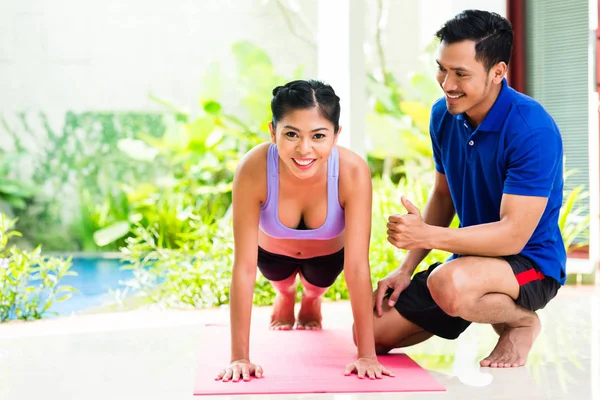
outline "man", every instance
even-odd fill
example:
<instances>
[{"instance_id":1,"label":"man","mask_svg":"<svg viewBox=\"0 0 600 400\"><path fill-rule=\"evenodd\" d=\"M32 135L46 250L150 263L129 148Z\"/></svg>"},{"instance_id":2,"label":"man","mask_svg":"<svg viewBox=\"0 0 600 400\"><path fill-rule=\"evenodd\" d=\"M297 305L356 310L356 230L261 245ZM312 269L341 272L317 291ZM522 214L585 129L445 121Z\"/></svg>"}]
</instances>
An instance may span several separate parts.
<instances>
[{"instance_id":1,"label":"man","mask_svg":"<svg viewBox=\"0 0 600 400\"><path fill-rule=\"evenodd\" d=\"M492 324L500 337L491 354L479 363L485 367L515 367L524 365L531 347L542 326L535 311L545 306L556 294L565 281L566 254L558 223L563 191L562 140L556 123L538 102L508 87L505 77L512 49L513 33L509 22L498 14L468 9L449 21L435 34L440 40L437 80L446 95L432 106L430 129L436 172L434 188L422 214L408 199L401 199L409 214L389 216L388 239L395 247L409 250L400 267L380 282L374 294L376 343L379 353L419 343L434 335L455 340L472 322ZM414 270L432 248L454 253L445 263L433 265L411 278ZM447 228L456 212L460 221L460 229Z\"/></svg>"}]
</instances>

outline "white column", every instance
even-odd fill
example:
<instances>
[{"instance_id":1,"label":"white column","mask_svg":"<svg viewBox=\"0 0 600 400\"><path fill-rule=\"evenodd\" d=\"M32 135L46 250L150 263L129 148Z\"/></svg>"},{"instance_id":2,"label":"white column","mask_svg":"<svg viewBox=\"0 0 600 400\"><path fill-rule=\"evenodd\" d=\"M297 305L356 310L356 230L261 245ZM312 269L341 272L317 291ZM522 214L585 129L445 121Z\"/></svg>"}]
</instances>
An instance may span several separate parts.
<instances>
[{"instance_id":1,"label":"white column","mask_svg":"<svg viewBox=\"0 0 600 400\"><path fill-rule=\"evenodd\" d=\"M318 78L330 84L340 98L342 110L340 120L342 132L337 144L351 149L365 158L365 117L366 109L365 78L365 69L363 45L364 39L364 0L319 0L318 5Z\"/></svg>"},{"instance_id":2,"label":"white column","mask_svg":"<svg viewBox=\"0 0 600 400\"><path fill-rule=\"evenodd\" d=\"M600 338L600 297L592 295L590 299L591 303L590 312L591 310L591 347L590 356L591 368L590 372L591 392L591 399L596 399L600 398L600 380L596 377L600 376L600 342L596 339Z\"/></svg>"},{"instance_id":3,"label":"white column","mask_svg":"<svg viewBox=\"0 0 600 400\"><path fill-rule=\"evenodd\" d=\"M589 1L589 27L588 62L589 103L588 140L588 148L589 208L590 225L589 228L589 252L590 272L595 271L600 261L600 162L598 158L600 151L599 134L600 130L599 119L599 103L598 94L596 90L596 70L595 66L596 56L596 30L598 26L598 16L597 1Z\"/></svg>"}]
</instances>

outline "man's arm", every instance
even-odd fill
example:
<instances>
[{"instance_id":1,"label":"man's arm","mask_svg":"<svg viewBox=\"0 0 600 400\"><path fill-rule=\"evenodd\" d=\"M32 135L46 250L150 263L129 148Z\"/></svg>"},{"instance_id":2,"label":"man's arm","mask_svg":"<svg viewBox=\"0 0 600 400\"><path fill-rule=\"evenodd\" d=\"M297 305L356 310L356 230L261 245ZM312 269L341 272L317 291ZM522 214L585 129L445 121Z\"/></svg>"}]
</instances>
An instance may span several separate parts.
<instances>
[{"instance_id":1,"label":"man's arm","mask_svg":"<svg viewBox=\"0 0 600 400\"><path fill-rule=\"evenodd\" d=\"M504 194L502 198L500 213L500 221L458 229L452 229L429 226L428 230L426 248L443 250L457 254L466 255L493 256L502 256L520 253L530 239L542 216L549 198L540 197Z\"/></svg>"},{"instance_id":2,"label":"man's arm","mask_svg":"<svg viewBox=\"0 0 600 400\"><path fill-rule=\"evenodd\" d=\"M448 227L452 221L455 214L455 210L448 185L448 183L445 175L437 171L435 173L435 180L433 189L426 204L423 214L423 218L426 224L437 227ZM431 250L431 247L427 248L418 248L410 250L399 267L398 272L411 276L414 271L419 264L428 254Z\"/></svg>"},{"instance_id":3,"label":"man's arm","mask_svg":"<svg viewBox=\"0 0 600 400\"><path fill-rule=\"evenodd\" d=\"M557 131L548 128L544 128L529 132L523 132L513 138L504 153L507 159L507 171L504 183L498 221L457 229L444 228L433 226L422 219L418 209L407 200L402 200L409 213L406 215L394 215L389 218L389 226L388 240L397 247L405 249L438 249L461 255L502 256L520 253L530 239L545 211L551 191L558 180L557 176L562 172L562 139Z\"/></svg>"}]
</instances>

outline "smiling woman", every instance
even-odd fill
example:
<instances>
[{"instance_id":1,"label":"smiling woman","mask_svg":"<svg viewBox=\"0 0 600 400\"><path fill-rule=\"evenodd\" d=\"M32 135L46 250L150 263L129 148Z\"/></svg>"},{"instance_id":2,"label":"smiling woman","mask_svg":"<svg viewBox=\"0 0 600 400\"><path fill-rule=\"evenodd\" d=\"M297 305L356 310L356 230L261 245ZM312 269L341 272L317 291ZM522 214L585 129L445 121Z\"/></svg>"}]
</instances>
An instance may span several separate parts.
<instances>
[{"instance_id":1,"label":"smiling woman","mask_svg":"<svg viewBox=\"0 0 600 400\"><path fill-rule=\"evenodd\" d=\"M256 276L257 265L263 275L270 281L277 292L270 325L273 330L321 329L321 298L343 270L348 285L356 328L358 360L345 368L348 375L355 371L361 376L379 377L390 373L377 362L373 337L372 298L368 253L370 236L372 192L370 173L367 162L350 150L336 146L339 135L340 100L331 87L321 82L311 80L290 82L274 89L271 103L272 119L269 125L272 143L264 143L251 150L241 161L235 174L233 186L234 259L230 297L232 355L230 366L220 372L216 378L226 381L262 376L262 368L249 361L249 336L253 289ZM303 289L301 305L297 317L294 313L297 277L302 283Z\"/></svg>"}]
</instances>

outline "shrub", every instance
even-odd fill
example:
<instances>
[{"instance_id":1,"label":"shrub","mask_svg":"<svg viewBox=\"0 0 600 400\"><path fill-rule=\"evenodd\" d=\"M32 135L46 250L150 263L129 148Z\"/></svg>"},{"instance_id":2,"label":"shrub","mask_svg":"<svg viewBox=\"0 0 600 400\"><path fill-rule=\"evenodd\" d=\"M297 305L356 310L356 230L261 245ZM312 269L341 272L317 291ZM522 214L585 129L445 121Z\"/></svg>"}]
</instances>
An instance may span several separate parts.
<instances>
[{"instance_id":1,"label":"shrub","mask_svg":"<svg viewBox=\"0 0 600 400\"><path fill-rule=\"evenodd\" d=\"M71 260L45 256L41 254L41 246L30 252L22 251L14 246L8 247L8 239L21 234L13 229L17 220L9 220L4 214L0 213L0 322L11 320L28 320L39 319L49 312L50 307L55 303L67 300L75 289L69 286L60 285L60 281L64 276L75 275L75 272L69 270L71 266Z\"/></svg>"}]
</instances>

